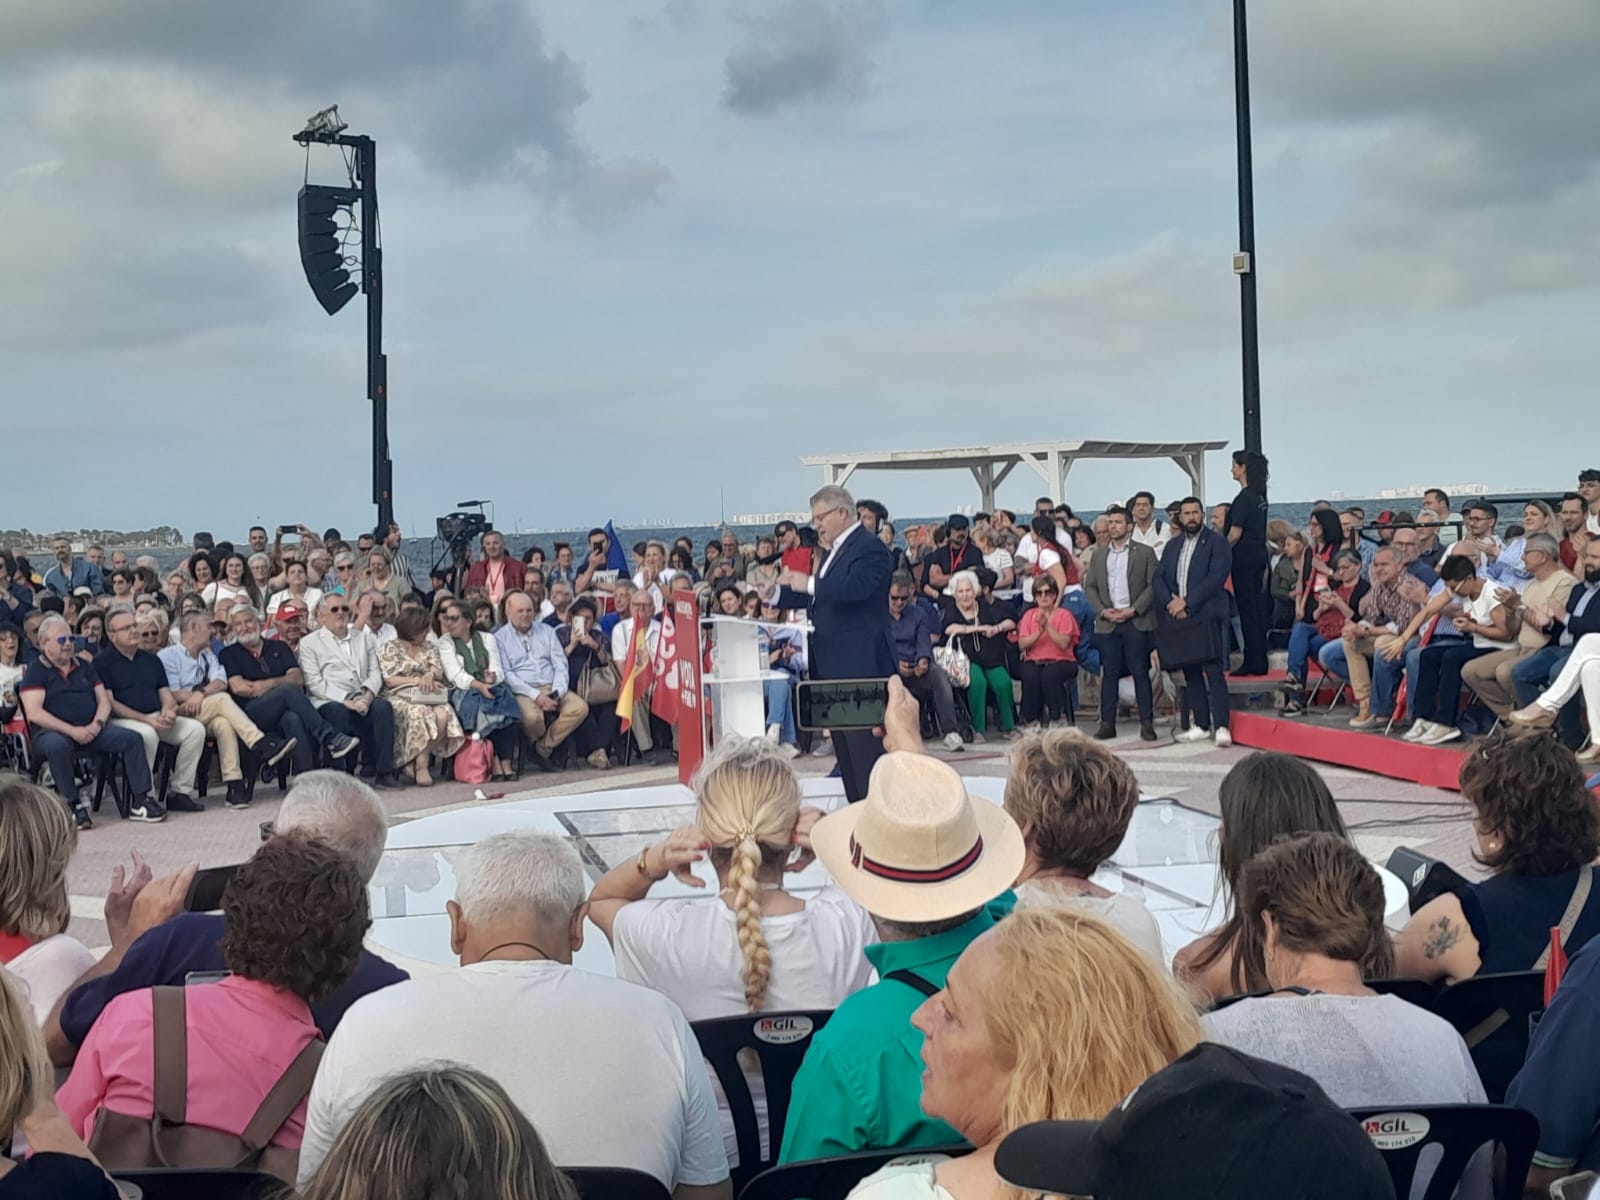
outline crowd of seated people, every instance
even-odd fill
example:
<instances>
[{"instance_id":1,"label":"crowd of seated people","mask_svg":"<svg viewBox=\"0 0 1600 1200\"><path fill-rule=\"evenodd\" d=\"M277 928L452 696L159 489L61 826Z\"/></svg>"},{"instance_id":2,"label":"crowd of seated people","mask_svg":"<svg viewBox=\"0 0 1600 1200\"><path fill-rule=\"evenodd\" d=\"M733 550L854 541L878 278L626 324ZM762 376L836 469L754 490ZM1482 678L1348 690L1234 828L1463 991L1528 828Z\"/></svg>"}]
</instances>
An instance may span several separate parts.
<instances>
[{"instance_id":1,"label":"crowd of seated people","mask_svg":"<svg viewBox=\"0 0 1600 1200\"><path fill-rule=\"evenodd\" d=\"M1444 1019L1372 985L1389 977L1445 981L1533 965L1557 924L1573 961L1508 1093L1541 1118L1535 1190L1582 1162L1600 1107L1594 1087L1594 936L1600 904L1583 885L1600 850L1600 818L1573 753L1548 736L1513 737L1464 761L1461 781L1489 878L1442 895L1391 940L1382 882L1357 849L1321 776L1298 759L1263 751L1242 758L1222 781L1219 856L1228 904L1223 925L1169 962L1141 896L1100 888L1094 874L1123 839L1138 801L1138 780L1110 746L1063 727L1019 736L1002 804L973 796L950 765L926 749L916 696L892 682L883 758L861 803L826 814L805 807L790 758L766 738L724 740L696 775L694 820L591 881L566 839L528 832L488 836L457 858L447 937L457 967L413 980L361 946L369 921L366 892L387 838L382 800L357 774L313 769L295 780L268 838L228 885L220 914L180 913L193 867L156 880L138 859L114 879L106 910L112 946L100 959L67 935L66 871L78 834L57 798L22 780L0 782L0 1051L0 1118L20 1128L32 1157L0 1162L0 1196L112 1197L103 1171L146 1165L158 1149L179 1161L197 1145L237 1145L246 1164L293 1182L303 1198L471 1196L486 1178L516 1197L572 1197L566 1170L601 1166L645 1171L681 1200L731 1200L737 1159L723 1095L701 1054L691 1022L752 1012L832 1008L795 1074L786 1121L764 1135L781 1164L865 1151L917 1152L861 1176L858 1200L986 1200L1019 1183L1109 1178L1108 1195L1171 1195L1178 1166L1225 1175L1228 1167L1153 1143L1149 1171L1174 1182L1157 1191L1115 1190L1115 1163L1050 1154L1037 1122L1077 1122L1084 1138L1159 1101L1169 1072L1189 1079L1184 1120L1229 1129L1239 1110L1210 1096L1201 1078L1246 1078L1293 1093L1296 1109L1273 1120L1317 1129L1327 1178L1297 1195L1394 1196L1385 1169L1346 1109L1483 1103L1482 1058ZM177 1028L188 1044L182 1111L152 1135L164 1041ZM615 979L573 965L590 923L613 945ZM470 682L488 683L487 643L464 635L451 647ZM806 898L785 889L786 875L816 857L832 883ZM430 645L406 611L390 656ZM1464 1176L1462 1196L1485 1194L1492 1165L1480 1158ZM671 875L708 896L666 900L651 893ZM273 1128L248 1147L242 1133L265 1110ZM52 1096L47 1059L71 1071ZM439 609L465 627L466 607L447 598Z\"/></svg>"}]
</instances>

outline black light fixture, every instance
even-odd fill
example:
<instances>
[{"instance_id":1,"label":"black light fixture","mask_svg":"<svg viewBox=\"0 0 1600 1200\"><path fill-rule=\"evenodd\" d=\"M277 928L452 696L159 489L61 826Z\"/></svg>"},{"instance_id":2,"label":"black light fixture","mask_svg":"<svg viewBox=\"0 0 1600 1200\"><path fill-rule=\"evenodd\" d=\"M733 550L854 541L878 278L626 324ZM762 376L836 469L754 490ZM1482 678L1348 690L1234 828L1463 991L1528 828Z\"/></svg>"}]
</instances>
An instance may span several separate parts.
<instances>
[{"instance_id":1,"label":"black light fixture","mask_svg":"<svg viewBox=\"0 0 1600 1200\"><path fill-rule=\"evenodd\" d=\"M338 312L359 290L367 295L368 397L373 405L373 500L377 508L377 524L384 527L393 520L392 469L387 440L386 357L382 350L383 271L378 221L375 142L366 135L349 135L335 105L315 113L293 140L307 148L307 179L298 196L298 235L301 260L309 284L319 303L330 316ZM347 187L309 184L310 144L340 146L349 178ZM359 272L359 284L352 276L352 268Z\"/></svg>"}]
</instances>

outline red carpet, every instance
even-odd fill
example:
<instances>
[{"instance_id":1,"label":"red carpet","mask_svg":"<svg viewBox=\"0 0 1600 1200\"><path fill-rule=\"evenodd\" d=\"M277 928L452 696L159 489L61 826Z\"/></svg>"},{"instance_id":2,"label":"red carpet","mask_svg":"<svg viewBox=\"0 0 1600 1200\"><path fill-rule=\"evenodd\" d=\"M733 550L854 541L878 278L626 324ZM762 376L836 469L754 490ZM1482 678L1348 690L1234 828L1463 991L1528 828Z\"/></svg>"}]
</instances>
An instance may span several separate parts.
<instances>
[{"instance_id":1,"label":"red carpet","mask_svg":"<svg viewBox=\"0 0 1600 1200\"><path fill-rule=\"evenodd\" d=\"M1229 716L1229 729L1236 744L1257 749L1274 750L1317 761L1353 768L1437 788L1458 790L1458 777L1464 753L1457 743L1438 747L1419 746L1357 730L1325 728L1290 719L1282 719L1262 714L1236 711Z\"/></svg>"}]
</instances>

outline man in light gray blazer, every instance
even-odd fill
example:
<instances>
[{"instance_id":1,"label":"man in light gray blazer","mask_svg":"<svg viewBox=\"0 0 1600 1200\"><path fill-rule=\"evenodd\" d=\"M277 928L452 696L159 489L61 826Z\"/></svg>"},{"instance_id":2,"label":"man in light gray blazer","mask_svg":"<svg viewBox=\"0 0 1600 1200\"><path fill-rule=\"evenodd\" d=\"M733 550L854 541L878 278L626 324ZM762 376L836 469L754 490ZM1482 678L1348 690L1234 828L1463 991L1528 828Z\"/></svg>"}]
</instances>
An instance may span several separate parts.
<instances>
[{"instance_id":1,"label":"man in light gray blazer","mask_svg":"<svg viewBox=\"0 0 1600 1200\"><path fill-rule=\"evenodd\" d=\"M1102 661L1101 700L1101 722L1094 736L1099 739L1115 738L1119 680L1125 674L1133 676L1142 740L1154 741L1153 702L1149 666L1156 616L1154 612L1154 581L1159 565L1153 549L1131 538L1129 516L1124 508L1114 505L1104 513L1109 541L1095 548L1084 583L1085 594L1096 615L1092 636Z\"/></svg>"}]
</instances>

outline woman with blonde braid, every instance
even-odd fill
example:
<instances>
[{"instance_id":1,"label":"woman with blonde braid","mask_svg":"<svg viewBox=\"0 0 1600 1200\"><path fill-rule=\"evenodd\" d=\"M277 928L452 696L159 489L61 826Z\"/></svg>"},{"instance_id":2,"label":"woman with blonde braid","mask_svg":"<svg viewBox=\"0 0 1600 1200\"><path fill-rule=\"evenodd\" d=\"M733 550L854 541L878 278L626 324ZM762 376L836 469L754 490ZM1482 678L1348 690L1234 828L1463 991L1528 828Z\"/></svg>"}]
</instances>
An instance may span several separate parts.
<instances>
[{"instance_id":1,"label":"woman with blonde braid","mask_svg":"<svg viewBox=\"0 0 1600 1200\"><path fill-rule=\"evenodd\" d=\"M672 997L690 1021L760 1010L830 1009L867 983L872 969L863 948L878 938L866 913L832 885L806 900L786 892L782 883L792 853L820 812L801 808L799 783L779 747L763 739L727 738L712 752L695 777L696 824L678 829L603 877L591 893L589 916L613 944L617 977L647 986ZM653 885L671 876L694 888L707 886L693 866L708 857L720 891L718 903L688 898L646 899ZM724 1121L728 1145L733 1151L731 1121ZM757 1090L757 1113L766 1108Z\"/></svg>"}]
</instances>

